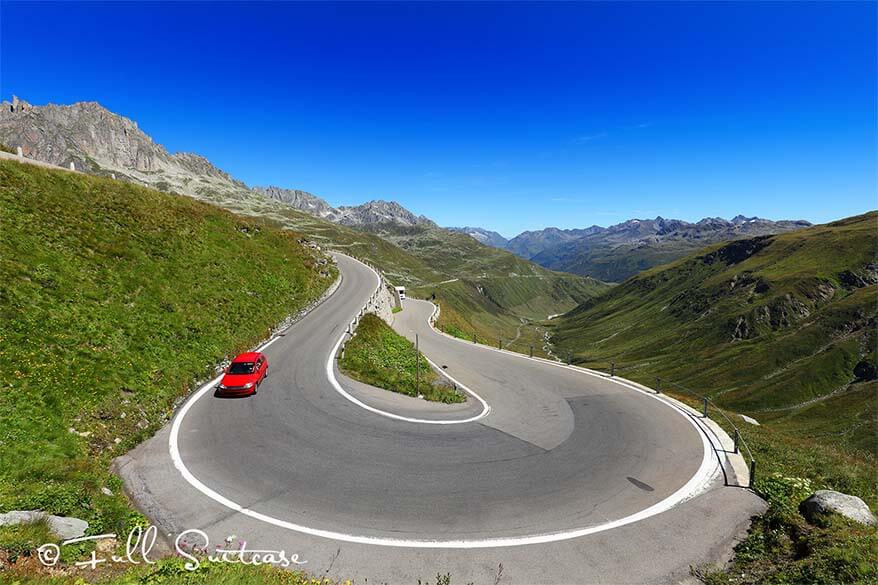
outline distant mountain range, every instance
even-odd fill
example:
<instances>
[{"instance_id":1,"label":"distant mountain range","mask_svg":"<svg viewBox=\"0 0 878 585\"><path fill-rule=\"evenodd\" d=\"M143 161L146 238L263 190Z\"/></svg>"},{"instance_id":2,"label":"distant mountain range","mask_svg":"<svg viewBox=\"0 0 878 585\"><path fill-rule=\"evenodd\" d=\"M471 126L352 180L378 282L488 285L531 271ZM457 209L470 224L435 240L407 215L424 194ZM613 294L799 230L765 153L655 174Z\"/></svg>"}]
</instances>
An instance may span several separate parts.
<instances>
[{"instance_id":1,"label":"distant mountain range","mask_svg":"<svg viewBox=\"0 0 878 585\"><path fill-rule=\"evenodd\" d=\"M709 244L756 236L776 234L806 228L812 224L802 220L775 221L739 215L731 220L719 218L705 218L695 223L659 217L640 220L634 219L608 227L593 226L584 229L562 230L555 228L525 232L509 240L505 249L548 268L592 277L611 282L620 282L646 269L673 261Z\"/></svg>"},{"instance_id":2,"label":"distant mountain range","mask_svg":"<svg viewBox=\"0 0 878 585\"><path fill-rule=\"evenodd\" d=\"M0 107L0 142L10 147L22 146L25 156L66 167L73 163L75 168L92 174L109 175L169 192L175 192L263 215L278 213L269 202L276 202L341 225L365 229L403 247L418 249L417 238L427 238L430 247L438 240L458 243L427 217L413 213L395 201L373 200L361 205L335 207L310 192L273 186L251 188L213 165L208 159L194 153L170 153L139 128L136 122L108 110L96 102L39 106L14 98ZM781 233L810 226L806 221L776 221L738 216L730 221L709 217L696 223L660 218L628 221L614 226L564 230L553 227L522 233L508 241L497 232L477 227L455 227L446 229L468 235L480 243L509 252L547 268L617 283L652 266L670 262L708 244L753 236Z\"/></svg>"},{"instance_id":3,"label":"distant mountain range","mask_svg":"<svg viewBox=\"0 0 878 585\"><path fill-rule=\"evenodd\" d=\"M376 225L391 223L407 227L419 226L432 227L437 227L434 222L422 215L417 216L395 201L374 200L357 206L348 206L332 207L329 203L315 195L304 191L270 186L271 187L254 187L253 190L266 196L275 199L300 210L333 222L354 227Z\"/></svg>"}]
</instances>

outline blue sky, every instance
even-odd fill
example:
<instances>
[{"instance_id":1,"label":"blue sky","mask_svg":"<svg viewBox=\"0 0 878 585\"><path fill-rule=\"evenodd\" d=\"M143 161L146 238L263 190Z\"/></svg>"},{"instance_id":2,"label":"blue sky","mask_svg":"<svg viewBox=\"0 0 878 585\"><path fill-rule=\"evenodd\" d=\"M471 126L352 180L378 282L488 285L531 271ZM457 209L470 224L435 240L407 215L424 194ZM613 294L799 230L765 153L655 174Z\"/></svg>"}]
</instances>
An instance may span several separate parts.
<instances>
[{"instance_id":1,"label":"blue sky","mask_svg":"<svg viewBox=\"0 0 878 585\"><path fill-rule=\"evenodd\" d=\"M585 227L659 215L690 220L739 214L826 221L878 208L878 151L876 3L596 3L234 4L18 3L0 2L0 95L9 100L13 93L35 104L94 100L132 119L171 151L197 151L247 183L307 189L334 204L354 204L375 198L393 199L446 225L480 225L510 236L526 229Z\"/></svg>"}]
</instances>

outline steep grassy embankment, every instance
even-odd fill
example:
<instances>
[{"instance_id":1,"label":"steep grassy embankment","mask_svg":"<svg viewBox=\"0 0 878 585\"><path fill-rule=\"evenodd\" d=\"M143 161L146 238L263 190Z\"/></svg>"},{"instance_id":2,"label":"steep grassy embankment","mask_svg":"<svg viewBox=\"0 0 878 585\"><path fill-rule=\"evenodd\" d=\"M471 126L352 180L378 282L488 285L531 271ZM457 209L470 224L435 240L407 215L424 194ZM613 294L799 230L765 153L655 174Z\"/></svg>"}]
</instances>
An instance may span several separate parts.
<instances>
[{"instance_id":1,"label":"steep grassy embankment","mask_svg":"<svg viewBox=\"0 0 878 585\"><path fill-rule=\"evenodd\" d=\"M0 381L0 511L37 508L52 513L79 517L90 522L89 534L125 530L131 512L117 479L106 472L111 459L155 432L167 419L174 404L195 381L213 375L216 362L266 337L272 326L318 297L335 278L335 268L317 266L317 258L296 242L299 236L185 197L169 195L125 183L0 160ZM109 487L115 495L103 495L102 487Z\"/></svg>"}]
</instances>

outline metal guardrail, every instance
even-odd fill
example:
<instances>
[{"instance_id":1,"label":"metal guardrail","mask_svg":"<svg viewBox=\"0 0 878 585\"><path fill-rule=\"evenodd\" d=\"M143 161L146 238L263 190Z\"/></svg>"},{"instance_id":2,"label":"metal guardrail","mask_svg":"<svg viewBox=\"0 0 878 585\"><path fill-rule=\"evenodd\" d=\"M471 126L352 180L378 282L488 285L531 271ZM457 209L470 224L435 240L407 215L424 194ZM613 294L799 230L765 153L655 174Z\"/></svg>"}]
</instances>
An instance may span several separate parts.
<instances>
[{"instance_id":1,"label":"metal guardrail","mask_svg":"<svg viewBox=\"0 0 878 585\"><path fill-rule=\"evenodd\" d=\"M352 320L347 326L345 331L346 337L341 343L337 357L341 360L344 356L345 346L349 340L356 336L356 329L361 319L368 311L370 306L374 304L383 287L385 287L387 282L381 270L373 265L365 259L358 258L348 253L329 249L327 250L332 251L354 258L372 269L379 277L379 282L376 288Z\"/></svg>"},{"instance_id":2,"label":"metal guardrail","mask_svg":"<svg viewBox=\"0 0 878 585\"><path fill-rule=\"evenodd\" d=\"M749 471L749 479L746 487L752 489L756 473L756 460L751 449L744 439L738 427L727 414L724 410L706 396L675 382L656 377L656 385L652 390L657 394L662 394L662 385L669 386L681 391L688 395L696 398L701 403L701 413L704 418L709 418L712 412L719 413L733 431L733 453L746 458ZM627 368L614 362L602 362L598 365L589 366L585 363L573 363L573 352L561 350L561 356L555 356L555 360L569 366L598 371L602 371L612 377L616 377L617 370ZM435 325L439 315L439 303L435 303L436 309L430 319L431 325ZM517 351L534 359L534 346L530 345L528 353ZM497 349L504 349L502 336L497 336ZM472 340L474 344L481 341L474 330Z\"/></svg>"},{"instance_id":3,"label":"metal guardrail","mask_svg":"<svg viewBox=\"0 0 878 585\"><path fill-rule=\"evenodd\" d=\"M675 382L656 376L655 381L655 387L650 389L657 394L662 394L662 385L680 390L687 395L696 398L701 408L701 415L705 418L710 418L711 412L718 412L731 428L733 433L734 448L733 453L746 458L748 468L751 473L746 487L752 489L756 474L756 459L738 427L725 411L721 408L707 396ZM616 370L625 369L621 366L617 366L616 362L610 362L602 368L595 365L587 368L591 370L604 371L612 378L616 376ZM572 353L568 352L567 364L570 365Z\"/></svg>"}]
</instances>

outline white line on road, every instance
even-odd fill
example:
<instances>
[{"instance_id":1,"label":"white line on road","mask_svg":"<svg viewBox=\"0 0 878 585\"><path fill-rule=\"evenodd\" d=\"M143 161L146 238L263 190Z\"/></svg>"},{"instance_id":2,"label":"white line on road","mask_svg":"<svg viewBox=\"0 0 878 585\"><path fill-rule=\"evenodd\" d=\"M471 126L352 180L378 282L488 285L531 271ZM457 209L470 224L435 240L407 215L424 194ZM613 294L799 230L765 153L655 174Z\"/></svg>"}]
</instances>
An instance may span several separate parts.
<instances>
[{"instance_id":1,"label":"white line on road","mask_svg":"<svg viewBox=\"0 0 878 585\"><path fill-rule=\"evenodd\" d=\"M712 450L705 435L694 421L668 402L660 401L681 413L686 420L695 427L702 439L703 459L698 470L685 485L666 498L641 511L619 519L601 524L570 530L517 537L462 540L426 540L387 538L357 535L337 532L310 527L279 519L244 507L208 487L192 474L183 462L178 445L180 428L187 413L195 403L218 383L222 375L201 387L183 406L173 421L169 438L169 450L174 466L191 486L218 503L234 511L263 522L299 533L345 542L370 545L401 548L468 549L511 547L549 543L573 539L609 530L639 521L661 513L690 498L701 491L719 469L718 463L713 463ZM634 386L611 380L651 397L656 397ZM340 344L340 340L336 345L328 363L328 373L331 373L332 359ZM259 350L266 348L278 338L274 338L261 346ZM368 410L373 410L366 405L362 405Z\"/></svg>"}]
</instances>

